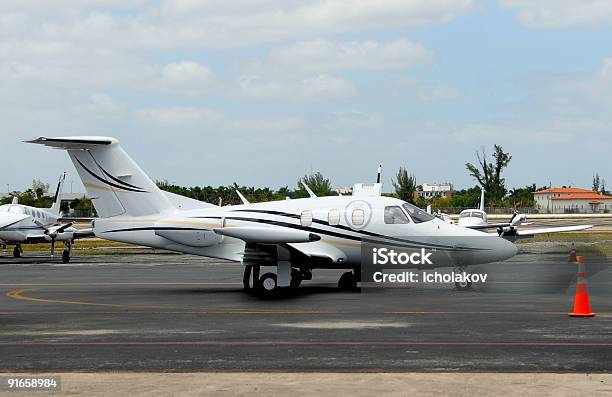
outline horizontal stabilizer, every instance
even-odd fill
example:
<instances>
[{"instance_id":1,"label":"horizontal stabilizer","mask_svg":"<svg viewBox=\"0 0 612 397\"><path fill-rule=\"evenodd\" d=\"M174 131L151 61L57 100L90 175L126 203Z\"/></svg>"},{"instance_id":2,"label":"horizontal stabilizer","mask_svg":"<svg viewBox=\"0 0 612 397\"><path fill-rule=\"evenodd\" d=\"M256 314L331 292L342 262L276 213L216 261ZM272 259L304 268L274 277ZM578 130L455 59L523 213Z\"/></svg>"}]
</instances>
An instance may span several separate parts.
<instances>
[{"instance_id":1,"label":"horizontal stabilizer","mask_svg":"<svg viewBox=\"0 0 612 397\"><path fill-rule=\"evenodd\" d=\"M40 137L25 142L30 143L38 144L61 149L84 149L97 146L104 146L119 142L115 139L110 137L90 136L79 136L77 137Z\"/></svg>"},{"instance_id":2,"label":"horizontal stabilizer","mask_svg":"<svg viewBox=\"0 0 612 397\"><path fill-rule=\"evenodd\" d=\"M215 233L222 235L239 239L249 243L273 244L290 243L303 243L316 241L320 240L320 236L309 232L279 227L224 227L214 229Z\"/></svg>"}]
</instances>

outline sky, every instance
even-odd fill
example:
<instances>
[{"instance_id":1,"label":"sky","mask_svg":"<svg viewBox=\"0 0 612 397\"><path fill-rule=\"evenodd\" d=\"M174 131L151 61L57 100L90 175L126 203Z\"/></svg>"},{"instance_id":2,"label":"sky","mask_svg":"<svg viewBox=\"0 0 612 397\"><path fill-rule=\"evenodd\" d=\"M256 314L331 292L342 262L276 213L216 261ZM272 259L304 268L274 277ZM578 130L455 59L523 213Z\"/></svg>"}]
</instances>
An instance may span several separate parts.
<instances>
[{"instance_id":1,"label":"sky","mask_svg":"<svg viewBox=\"0 0 612 397\"><path fill-rule=\"evenodd\" d=\"M490 154L497 143L514 156L505 174L509 188L528 184L589 187L595 172L612 181L612 0L336 0L232 0L218 1L196 0L3 0L0 4L0 136L2 144L0 191L26 189L35 177L52 184L66 170L75 192L84 190L66 153L21 142L39 136L100 135L117 137L124 148L153 179L188 185L294 186L300 175L320 170L336 187L374 181L377 165L383 163L385 190L391 190L391 179L401 165L415 175L418 183L452 182L458 189L476 185L464 167L482 147Z\"/></svg>"}]
</instances>

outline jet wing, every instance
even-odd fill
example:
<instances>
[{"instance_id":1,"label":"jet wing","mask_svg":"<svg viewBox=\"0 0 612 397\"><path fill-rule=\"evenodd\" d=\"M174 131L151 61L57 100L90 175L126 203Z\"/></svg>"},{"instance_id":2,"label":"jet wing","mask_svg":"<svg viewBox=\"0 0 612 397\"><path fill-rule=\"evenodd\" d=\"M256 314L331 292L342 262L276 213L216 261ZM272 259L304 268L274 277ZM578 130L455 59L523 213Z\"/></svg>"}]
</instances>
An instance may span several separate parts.
<instances>
[{"instance_id":1,"label":"jet wing","mask_svg":"<svg viewBox=\"0 0 612 397\"><path fill-rule=\"evenodd\" d=\"M556 233L563 232L579 231L589 229L593 227L593 225L578 225L574 226L568 226L552 227L536 229L518 230L516 232L516 236L524 238L532 237L538 234Z\"/></svg>"},{"instance_id":2,"label":"jet wing","mask_svg":"<svg viewBox=\"0 0 612 397\"><path fill-rule=\"evenodd\" d=\"M23 220L29 217L29 215L23 214L17 214L6 212L7 213L2 213L0 216L0 229L10 226Z\"/></svg>"}]
</instances>

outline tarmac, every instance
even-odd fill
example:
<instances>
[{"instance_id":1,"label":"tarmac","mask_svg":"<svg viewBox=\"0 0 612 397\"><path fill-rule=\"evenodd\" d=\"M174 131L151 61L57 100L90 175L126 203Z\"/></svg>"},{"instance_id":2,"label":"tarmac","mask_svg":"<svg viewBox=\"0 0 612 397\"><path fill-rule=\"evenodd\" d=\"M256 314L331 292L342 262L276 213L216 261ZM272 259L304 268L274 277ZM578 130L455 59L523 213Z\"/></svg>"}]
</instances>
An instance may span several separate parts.
<instances>
[{"instance_id":1,"label":"tarmac","mask_svg":"<svg viewBox=\"0 0 612 397\"><path fill-rule=\"evenodd\" d=\"M470 291L458 291L448 284L413 285L405 288L363 288L359 291L341 291L335 286L342 271L319 270L292 295L277 299L263 299L242 290L242 268L239 264L188 255L152 253L75 256L69 265L32 252L22 258L0 257L0 372L143 371L330 372L609 372L612 368L612 273L609 257L586 258L592 309L598 316L590 318L569 318L575 286L576 264L568 263L566 254L522 254L505 262L476 267L469 270L489 274L486 284L475 284Z\"/></svg>"}]
</instances>

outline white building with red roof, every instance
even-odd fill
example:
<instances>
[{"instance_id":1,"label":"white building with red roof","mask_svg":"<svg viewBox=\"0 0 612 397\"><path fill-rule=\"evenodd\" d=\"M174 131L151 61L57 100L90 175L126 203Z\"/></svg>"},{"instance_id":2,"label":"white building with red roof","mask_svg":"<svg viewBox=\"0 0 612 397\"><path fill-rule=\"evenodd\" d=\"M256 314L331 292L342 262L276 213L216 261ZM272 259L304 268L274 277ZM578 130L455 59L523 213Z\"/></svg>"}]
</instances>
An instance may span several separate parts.
<instances>
[{"instance_id":1,"label":"white building with red roof","mask_svg":"<svg viewBox=\"0 0 612 397\"><path fill-rule=\"evenodd\" d=\"M604 195L591 190L576 188L564 188L554 188L537 191L533 193L537 208L542 213L607 213L612 212L612 196Z\"/></svg>"}]
</instances>

